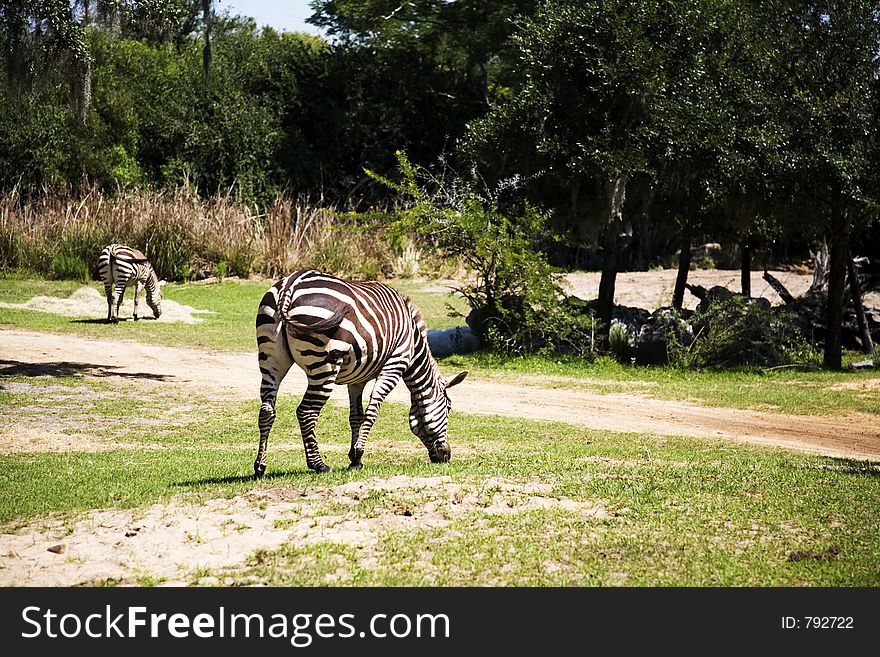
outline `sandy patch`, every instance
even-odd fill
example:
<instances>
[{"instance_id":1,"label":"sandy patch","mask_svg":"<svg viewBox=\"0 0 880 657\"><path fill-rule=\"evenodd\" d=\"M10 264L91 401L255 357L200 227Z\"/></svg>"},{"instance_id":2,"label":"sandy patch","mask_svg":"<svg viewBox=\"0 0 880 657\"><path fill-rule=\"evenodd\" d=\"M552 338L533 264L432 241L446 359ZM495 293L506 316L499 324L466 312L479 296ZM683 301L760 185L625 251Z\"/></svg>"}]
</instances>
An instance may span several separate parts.
<instances>
[{"instance_id":1,"label":"sandy patch","mask_svg":"<svg viewBox=\"0 0 880 657\"><path fill-rule=\"evenodd\" d=\"M622 272L617 275L615 289L615 302L622 305L644 308L652 311L659 307L671 305L677 270L667 269L642 272ZM718 284L736 292L741 289L740 270L697 270L689 271L688 283L709 288ZM565 275L564 279L567 292L584 299L593 299L597 297L601 274L597 272L576 272ZM812 275L786 271L770 271L796 297L804 293L812 282ZM763 272L757 271L751 273L751 296L767 298L774 305L782 304L782 300L763 278ZM684 307L695 309L700 300L686 290L684 298Z\"/></svg>"},{"instance_id":2,"label":"sandy patch","mask_svg":"<svg viewBox=\"0 0 880 657\"><path fill-rule=\"evenodd\" d=\"M106 298L103 293L92 287L82 287L75 291L67 298L37 296L21 304L0 302L0 308L40 311L72 317L106 319L108 310ZM165 323L177 323L194 324L202 322L201 318L193 316L197 313L213 313L213 311L199 310L176 302L167 298L162 300L162 316L157 321ZM119 314L121 320L132 319L134 306L133 299L134 288L126 292ZM153 320L153 313L144 299L139 299L139 310L141 318Z\"/></svg>"}]
</instances>

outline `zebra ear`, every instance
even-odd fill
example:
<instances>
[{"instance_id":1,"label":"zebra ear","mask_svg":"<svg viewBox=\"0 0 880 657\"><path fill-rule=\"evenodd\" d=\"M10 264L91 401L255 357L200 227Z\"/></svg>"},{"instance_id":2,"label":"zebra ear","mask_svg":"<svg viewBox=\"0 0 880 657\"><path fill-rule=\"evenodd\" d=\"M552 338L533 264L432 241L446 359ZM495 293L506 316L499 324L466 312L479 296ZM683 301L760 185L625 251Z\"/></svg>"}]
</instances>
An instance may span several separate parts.
<instances>
[{"instance_id":1,"label":"zebra ear","mask_svg":"<svg viewBox=\"0 0 880 657\"><path fill-rule=\"evenodd\" d=\"M458 374L446 383L447 388L457 385L463 381L466 377L469 371L465 371Z\"/></svg>"}]
</instances>

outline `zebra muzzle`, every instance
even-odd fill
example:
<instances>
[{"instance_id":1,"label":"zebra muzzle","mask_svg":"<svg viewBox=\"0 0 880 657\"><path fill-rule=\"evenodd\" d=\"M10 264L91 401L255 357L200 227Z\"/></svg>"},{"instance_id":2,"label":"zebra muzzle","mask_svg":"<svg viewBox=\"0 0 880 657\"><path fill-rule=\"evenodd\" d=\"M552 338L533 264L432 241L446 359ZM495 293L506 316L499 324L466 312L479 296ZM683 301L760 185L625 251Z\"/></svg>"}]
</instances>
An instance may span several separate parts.
<instances>
[{"instance_id":1,"label":"zebra muzzle","mask_svg":"<svg viewBox=\"0 0 880 657\"><path fill-rule=\"evenodd\" d=\"M444 443L434 445L433 449L429 451L430 460L434 463L445 463L450 461L451 457L451 448L447 442L442 442Z\"/></svg>"}]
</instances>

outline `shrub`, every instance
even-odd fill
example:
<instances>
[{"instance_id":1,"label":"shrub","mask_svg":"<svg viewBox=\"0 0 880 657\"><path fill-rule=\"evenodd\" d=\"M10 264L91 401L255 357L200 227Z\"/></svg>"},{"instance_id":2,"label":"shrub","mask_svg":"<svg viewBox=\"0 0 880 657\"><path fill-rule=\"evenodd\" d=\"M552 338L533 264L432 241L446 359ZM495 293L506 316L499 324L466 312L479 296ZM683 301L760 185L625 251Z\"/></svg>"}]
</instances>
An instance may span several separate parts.
<instances>
[{"instance_id":1,"label":"shrub","mask_svg":"<svg viewBox=\"0 0 880 657\"><path fill-rule=\"evenodd\" d=\"M51 262L50 268L52 277L56 279L67 280L73 280L83 282L87 282L90 277L90 266L78 256L62 254L54 257Z\"/></svg>"},{"instance_id":2,"label":"shrub","mask_svg":"<svg viewBox=\"0 0 880 657\"><path fill-rule=\"evenodd\" d=\"M671 363L686 368L722 367L746 365L775 366L797 362L812 362L818 353L785 308L772 308L767 300L732 295L713 300L698 309L691 318L693 339L685 339L680 335L669 335L669 354Z\"/></svg>"},{"instance_id":3,"label":"shrub","mask_svg":"<svg viewBox=\"0 0 880 657\"><path fill-rule=\"evenodd\" d=\"M367 170L367 174L400 193L403 208L391 214L391 232L398 236L415 235L446 257L456 259L472 273L473 281L459 289L472 308L466 320L485 345L510 353L577 347L584 342L581 322L564 311L562 291L540 246L552 237L548 226L549 214L527 203L501 208L497 194L478 190L476 186L454 176L435 177L424 169L412 165L403 153L397 152L401 181L392 181Z\"/></svg>"},{"instance_id":4,"label":"shrub","mask_svg":"<svg viewBox=\"0 0 880 657\"><path fill-rule=\"evenodd\" d=\"M138 246L150 260L160 277L173 281L186 280L189 276L192 256L194 251L192 238L185 226L172 220L156 219L146 227L138 240Z\"/></svg>"}]
</instances>

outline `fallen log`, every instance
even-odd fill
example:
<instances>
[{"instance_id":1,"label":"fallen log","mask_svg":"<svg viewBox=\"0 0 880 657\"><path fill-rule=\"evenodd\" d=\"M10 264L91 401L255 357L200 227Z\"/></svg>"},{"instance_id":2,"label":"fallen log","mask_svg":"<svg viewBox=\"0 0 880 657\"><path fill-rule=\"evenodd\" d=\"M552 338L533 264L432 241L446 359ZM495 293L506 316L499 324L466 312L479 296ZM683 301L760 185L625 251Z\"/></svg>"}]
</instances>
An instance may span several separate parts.
<instances>
[{"instance_id":1,"label":"fallen log","mask_svg":"<svg viewBox=\"0 0 880 657\"><path fill-rule=\"evenodd\" d=\"M794 305L797 303L795 298L780 281L765 269L763 274L763 278L776 292L782 299L786 305Z\"/></svg>"}]
</instances>

